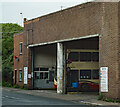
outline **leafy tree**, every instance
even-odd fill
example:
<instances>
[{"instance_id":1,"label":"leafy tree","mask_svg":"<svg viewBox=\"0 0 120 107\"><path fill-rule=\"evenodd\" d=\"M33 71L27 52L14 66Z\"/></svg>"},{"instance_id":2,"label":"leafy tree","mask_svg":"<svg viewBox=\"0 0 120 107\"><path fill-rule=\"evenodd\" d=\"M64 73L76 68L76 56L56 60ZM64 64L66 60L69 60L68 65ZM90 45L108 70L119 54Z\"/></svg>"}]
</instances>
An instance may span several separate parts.
<instances>
[{"instance_id":1,"label":"leafy tree","mask_svg":"<svg viewBox=\"0 0 120 107\"><path fill-rule=\"evenodd\" d=\"M14 64L13 62L14 54L13 50L14 52L14 41L13 36L15 33L19 33L23 31L23 27L20 26L20 25L9 23L5 23L7 24L0 24L0 25L2 29L2 80L6 82L10 82L12 71L13 73L13 64Z\"/></svg>"}]
</instances>

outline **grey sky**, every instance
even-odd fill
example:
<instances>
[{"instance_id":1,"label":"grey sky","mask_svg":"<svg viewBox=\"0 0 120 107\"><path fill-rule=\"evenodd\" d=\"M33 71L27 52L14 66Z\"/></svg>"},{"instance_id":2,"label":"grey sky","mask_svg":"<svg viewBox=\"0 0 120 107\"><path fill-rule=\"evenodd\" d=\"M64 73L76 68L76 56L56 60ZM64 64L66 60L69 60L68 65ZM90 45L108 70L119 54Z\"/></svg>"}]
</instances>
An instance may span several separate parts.
<instances>
[{"instance_id":1,"label":"grey sky","mask_svg":"<svg viewBox=\"0 0 120 107\"><path fill-rule=\"evenodd\" d=\"M34 18L47 14L60 10L61 10L61 6L63 6L63 9L74 6L80 4L84 2L91 1L89 0L75 0L77 1L73 2L74 1L68 2L64 0L64 2L61 0L62 1L55 0L53 1L49 0L49 2L45 0L41 0L39 3L39 1L31 2L26 1L28 2L16 2L14 1L10 2L12 0L9 0L9 3L7 0L4 1L6 2L2 2L1 1L2 5L0 3L0 6L2 6L2 21L0 21L1 24L1 22L4 23L16 23L23 26L23 19L24 17L28 19L28 20ZM23 14L21 15L20 13L22 12Z\"/></svg>"}]
</instances>

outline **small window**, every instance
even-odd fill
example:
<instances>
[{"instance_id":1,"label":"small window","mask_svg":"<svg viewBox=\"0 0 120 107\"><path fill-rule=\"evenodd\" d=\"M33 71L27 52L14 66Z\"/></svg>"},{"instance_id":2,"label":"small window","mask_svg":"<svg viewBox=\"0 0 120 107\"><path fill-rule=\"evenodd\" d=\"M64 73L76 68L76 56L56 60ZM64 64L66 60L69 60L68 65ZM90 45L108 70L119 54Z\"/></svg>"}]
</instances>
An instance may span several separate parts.
<instances>
[{"instance_id":1,"label":"small window","mask_svg":"<svg viewBox=\"0 0 120 107\"><path fill-rule=\"evenodd\" d=\"M49 71L49 81L54 81L54 71Z\"/></svg>"},{"instance_id":2,"label":"small window","mask_svg":"<svg viewBox=\"0 0 120 107\"><path fill-rule=\"evenodd\" d=\"M39 68L34 68L34 71L39 71Z\"/></svg>"},{"instance_id":3,"label":"small window","mask_svg":"<svg viewBox=\"0 0 120 107\"><path fill-rule=\"evenodd\" d=\"M70 52L68 58L70 61L78 61L79 59L79 53L77 52Z\"/></svg>"},{"instance_id":4,"label":"small window","mask_svg":"<svg viewBox=\"0 0 120 107\"><path fill-rule=\"evenodd\" d=\"M80 70L80 79L91 79L91 70Z\"/></svg>"},{"instance_id":5,"label":"small window","mask_svg":"<svg viewBox=\"0 0 120 107\"><path fill-rule=\"evenodd\" d=\"M35 79L39 79L39 72L35 72Z\"/></svg>"},{"instance_id":6,"label":"small window","mask_svg":"<svg viewBox=\"0 0 120 107\"><path fill-rule=\"evenodd\" d=\"M92 55L92 61L98 62L99 60L99 53L97 52L93 52Z\"/></svg>"},{"instance_id":7,"label":"small window","mask_svg":"<svg viewBox=\"0 0 120 107\"><path fill-rule=\"evenodd\" d=\"M91 61L91 52L80 52L80 61Z\"/></svg>"},{"instance_id":8,"label":"small window","mask_svg":"<svg viewBox=\"0 0 120 107\"><path fill-rule=\"evenodd\" d=\"M44 75L44 79L48 79L48 72L45 72Z\"/></svg>"},{"instance_id":9,"label":"small window","mask_svg":"<svg viewBox=\"0 0 120 107\"><path fill-rule=\"evenodd\" d=\"M20 48L19 52L20 51L19 53L21 56L22 52L22 43L20 43Z\"/></svg>"},{"instance_id":10,"label":"small window","mask_svg":"<svg viewBox=\"0 0 120 107\"><path fill-rule=\"evenodd\" d=\"M40 72L40 79L43 79L43 72Z\"/></svg>"},{"instance_id":11,"label":"small window","mask_svg":"<svg viewBox=\"0 0 120 107\"><path fill-rule=\"evenodd\" d=\"M93 75L93 79L99 79L99 70L94 70L92 71Z\"/></svg>"},{"instance_id":12,"label":"small window","mask_svg":"<svg viewBox=\"0 0 120 107\"><path fill-rule=\"evenodd\" d=\"M48 71L48 68L40 68L40 71Z\"/></svg>"},{"instance_id":13,"label":"small window","mask_svg":"<svg viewBox=\"0 0 120 107\"><path fill-rule=\"evenodd\" d=\"M22 79L22 70L19 70L19 80L21 83Z\"/></svg>"}]
</instances>

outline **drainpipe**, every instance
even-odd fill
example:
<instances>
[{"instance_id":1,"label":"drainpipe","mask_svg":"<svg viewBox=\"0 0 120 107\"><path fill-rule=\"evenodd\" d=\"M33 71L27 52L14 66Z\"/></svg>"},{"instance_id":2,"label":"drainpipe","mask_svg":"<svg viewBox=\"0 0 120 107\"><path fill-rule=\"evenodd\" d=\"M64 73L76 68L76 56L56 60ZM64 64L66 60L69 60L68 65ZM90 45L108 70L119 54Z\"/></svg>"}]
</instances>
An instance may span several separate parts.
<instances>
[{"instance_id":1,"label":"drainpipe","mask_svg":"<svg viewBox=\"0 0 120 107\"><path fill-rule=\"evenodd\" d=\"M63 44L61 43L57 43L57 93L63 93Z\"/></svg>"},{"instance_id":2,"label":"drainpipe","mask_svg":"<svg viewBox=\"0 0 120 107\"><path fill-rule=\"evenodd\" d=\"M63 51L63 72L64 70L63 75L63 94L66 94L67 93L66 86L66 81L67 83L66 78L66 48L64 44Z\"/></svg>"},{"instance_id":3,"label":"drainpipe","mask_svg":"<svg viewBox=\"0 0 120 107\"><path fill-rule=\"evenodd\" d=\"M33 90L34 87L34 82L33 78L34 68L34 48L31 49L31 55L32 53L31 58L31 86Z\"/></svg>"}]
</instances>

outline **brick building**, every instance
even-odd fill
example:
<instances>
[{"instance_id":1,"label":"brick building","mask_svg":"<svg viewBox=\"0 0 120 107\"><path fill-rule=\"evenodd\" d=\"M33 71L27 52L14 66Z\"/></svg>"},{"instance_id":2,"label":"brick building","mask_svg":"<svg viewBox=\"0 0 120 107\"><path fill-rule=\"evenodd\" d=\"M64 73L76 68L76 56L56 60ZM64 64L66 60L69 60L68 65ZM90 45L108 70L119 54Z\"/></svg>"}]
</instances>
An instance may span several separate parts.
<instances>
[{"instance_id":1,"label":"brick building","mask_svg":"<svg viewBox=\"0 0 120 107\"><path fill-rule=\"evenodd\" d=\"M14 57L15 55L14 62L14 83L20 85L21 87L32 88L30 89L37 88L53 88L54 83L52 78L53 72L51 72L57 70L57 93L65 93L66 91L68 80L65 78L68 78L66 74L67 74L66 66L67 66L66 60L67 56L67 49L76 49L99 50L99 71L104 67L108 68L108 80L106 79L107 83L102 85L105 85L107 91L101 91L101 84L102 80L99 80L100 87L99 92L102 92L103 96L107 98L120 99L120 92L119 94L120 88L120 52L119 43L120 39L119 35L120 27L120 13L119 11L120 7L120 3L118 2L104 3L91 2L83 4L63 10L43 16L30 20L24 19L24 32L20 34L14 35ZM44 80L37 80L37 78L44 78ZM38 76L38 72L39 74L41 76Z\"/></svg>"}]
</instances>

